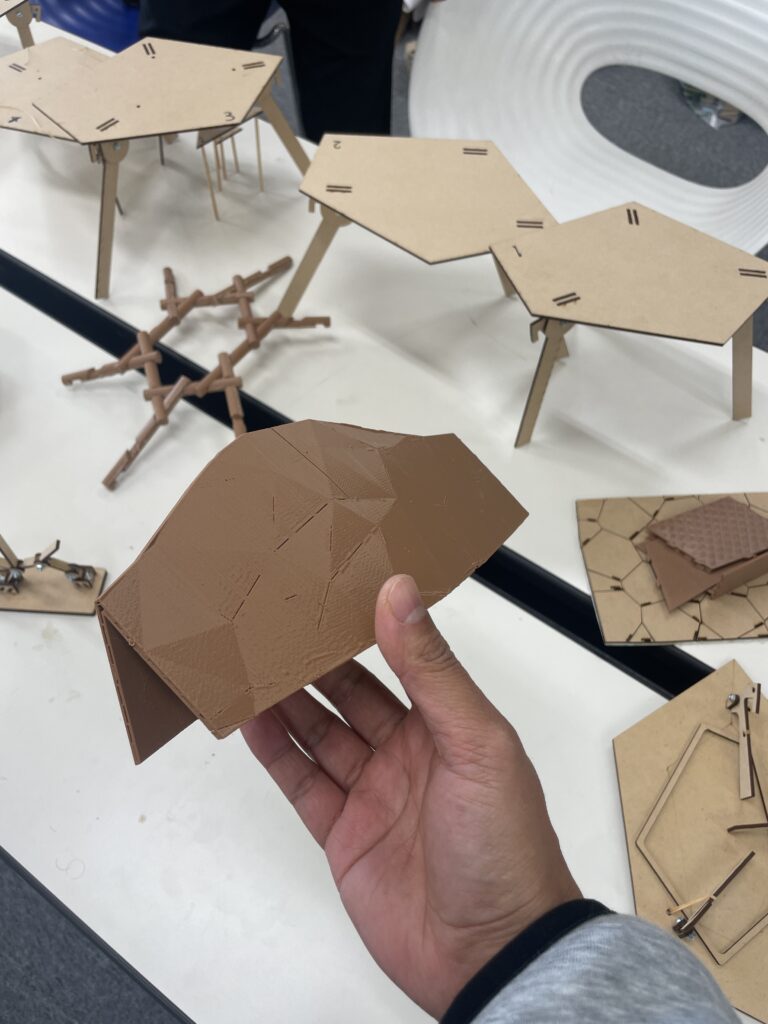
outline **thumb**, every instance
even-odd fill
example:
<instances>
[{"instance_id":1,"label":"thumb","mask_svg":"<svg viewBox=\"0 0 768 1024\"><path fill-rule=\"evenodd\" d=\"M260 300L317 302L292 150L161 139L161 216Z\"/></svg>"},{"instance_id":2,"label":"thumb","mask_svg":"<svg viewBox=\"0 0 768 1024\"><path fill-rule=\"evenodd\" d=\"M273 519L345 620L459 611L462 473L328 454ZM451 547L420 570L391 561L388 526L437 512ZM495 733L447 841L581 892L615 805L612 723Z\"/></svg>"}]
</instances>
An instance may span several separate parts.
<instances>
[{"instance_id":1,"label":"thumb","mask_svg":"<svg viewBox=\"0 0 768 1024\"><path fill-rule=\"evenodd\" d=\"M438 747L441 755L450 761L462 751L467 754L467 741L474 736L480 743L489 726L497 723L501 716L476 685L457 659L427 612L415 582L411 576L399 575L393 577L382 586L376 606L376 640L383 656L402 684L409 698L421 714Z\"/></svg>"}]
</instances>

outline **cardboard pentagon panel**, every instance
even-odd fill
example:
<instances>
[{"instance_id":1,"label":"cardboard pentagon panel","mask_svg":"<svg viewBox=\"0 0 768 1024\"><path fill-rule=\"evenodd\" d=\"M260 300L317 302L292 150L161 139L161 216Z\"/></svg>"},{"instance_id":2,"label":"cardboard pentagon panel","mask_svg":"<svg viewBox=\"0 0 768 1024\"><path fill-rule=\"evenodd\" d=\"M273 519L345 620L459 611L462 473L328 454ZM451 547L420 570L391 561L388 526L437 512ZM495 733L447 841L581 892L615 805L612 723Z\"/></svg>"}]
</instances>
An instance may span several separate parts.
<instances>
[{"instance_id":1,"label":"cardboard pentagon panel","mask_svg":"<svg viewBox=\"0 0 768 1024\"><path fill-rule=\"evenodd\" d=\"M715 597L704 595L686 601L673 611L669 610L648 559L654 540L649 528L675 515L720 500L724 495L690 495L595 499L575 502L580 544L601 631L605 644L654 643L675 643L699 640L726 640L768 637L768 572L738 586L731 592ZM763 517L768 517L768 493L735 493L729 496ZM680 586L688 585L691 575L697 580L703 575L691 564L680 568L677 580Z\"/></svg>"},{"instance_id":2,"label":"cardboard pentagon panel","mask_svg":"<svg viewBox=\"0 0 768 1024\"><path fill-rule=\"evenodd\" d=\"M98 608L136 762L144 759L196 716L218 737L372 645L375 599L382 583L395 572L413 574L428 606L443 597L491 555L521 523L527 513L455 436L416 437L327 423L308 421L243 435L213 459L186 492L133 565L105 592ZM148 719L155 719L149 743L140 743ZM166 715L167 728L157 724Z\"/></svg>"},{"instance_id":3,"label":"cardboard pentagon panel","mask_svg":"<svg viewBox=\"0 0 768 1024\"><path fill-rule=\"evenodd\" d=\"M40 109L80 143L87 144L190 131L238 124L244 119L269 83L282 60L279 56L160 39L146 38L61 88L43 91L37 103Z\"/></svg>"},{"instance_id":4,"label":"cardboard pentagon panel","mask_svg":"<svg viewBox=\"0 0 768 1024\"><path fill-rule=\"evenodd\" d=\"M443 140L369 136L325 135L300 188L302 192L345 217L431 264L488 253L490 242L496 237L536 234L555 220L493 143L485 141Z\"/></svg>"},{"instance_id":5,"label":"cardboard pentagon panel","mask_svg":"<svg viewBox=\"0 0 768 1024\"><path fill-rule=\"evenodd\" d=\"M736 662L731 662L614 739L614 748L636 908L638 914L672 934L673 915L667 909L709 894L751 850L756 855L714 902L691 937L683 940L709 970L735 1006L759 1020L768 1021L768 993L763 976L768 952L768 829L727 832L733 826L767 821L760 793L745 801L739 798L738 727L725 702L730 693L743 694L752 682ZM754 765L759 780L768 780L768 720L765 704L760 714L750 716Z\"/></svg>"},{"instance_id":6,"label":"cardboard pentagon panel","mask_svg":"<svg viewBox=\"0 0 768 1024\"><path fill-rule=\"evenodd\" d=\"M72 136L52 121L35 105L46 92L62 88L74 77L100 65L109 58L99 52L64 38L55 38L0 59L0 127L55 138L71 140Z\"/></svg>"},{"instance_id":7,"label":"cardboard pentagon panel","mask_svg":"<svg viewBox=\"0 0 768 1024\"><path fill-rule=\"evenodd\" d=\"M725 344L768 297L768 262L634 202L552 227L549 231L492 244L492 250L531 314L623 330L717 344Z\"/></svg>"},{"instance_id":8,"label":"cardboard pentagon panel","mask_svg":"<svg viewBox=\"0 0 768 1024\"><path fill-rule=\"evenodd\" d=\"M0 17L3 17L27 1L28 0L0 0Z\"/></svg>"}]
</instances>

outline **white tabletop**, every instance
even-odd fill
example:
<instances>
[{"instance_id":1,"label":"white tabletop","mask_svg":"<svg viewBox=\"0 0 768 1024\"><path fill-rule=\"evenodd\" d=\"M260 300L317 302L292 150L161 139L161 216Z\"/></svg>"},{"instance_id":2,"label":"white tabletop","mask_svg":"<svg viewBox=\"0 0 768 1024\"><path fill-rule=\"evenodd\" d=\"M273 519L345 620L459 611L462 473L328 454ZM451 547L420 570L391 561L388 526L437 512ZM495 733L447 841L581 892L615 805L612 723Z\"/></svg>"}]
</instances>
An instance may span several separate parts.
<instances>
[{"instance_id":1,"label":"white tabletop","mask_svg":"<svg viewBox=\"0 0 768 1024\"><path fill-rule=\"evenodd\" d=\"M198 1024L270 1020L327 1022L427 1020L374 966L343 913L322 855L238 735L218 742L197 722L138 769L134 768L97 623L94 618L0 613L0 844ZM138 375L66 390L59 382L61 372L99 357L99 350L16 299L5 294L0 339L0 463L4 483L3 532L22 554L60 536L64 556L107 566L112 579L128 565L185 486L231 435L224 427L186 405L161 439L147 450L141 468L114 493L94 484L146 415ZM549 806L570 864L584 892L620 910L632 910L631 890L611 747L612 737L661 704L661 698L470 579L435 608L436 618L469 670L520 732L542 776ZM377 653L369 652L362 660L396 686Z\"/></svg>"},{"instance_id":2,"label":"white tabletop","mask_svg":"<svg viewBox=\"0 0 768 1024\"><path fill-rule=\"evenodd\" d=\"M755 350L754 414L748 422L730 420L730 344L724 349L578 326L567 336L572 357L556 366L531 444L516 451L513 444L541 346L528 341L528 315L519 300L504 300L489 256L430 267L353 224L339 232L297 314L330 314L333 328L273 333L260 351L239 364L246 390L293 419L310 416L419 433L454 431L527 506L531 517L509 542L512 548L584 591L588 586L577 538L574 503L577 498L763 490L768 468L768 354ZM257 194L254 137L249 127L238 137L242 174L226 183L219 200L222 222L213 221L200 161L191 135L166 148L167 167L160 168L156 142L135 142L120 169L119 194L127 215L117 223L111 299L101 305L140 328L158 323L163 265L175 268L181 289L218 290L236 273L247 274L288 253L299 260L318 222L297 192L298 173L267 125L262 128L267 192ZM3 187L0 191L0 247L90 299L94 280L100 172L78 145L2 132ZM165 340L205 366L214 366L217 353L241 340L230 310L197 312ZM735 656L758 678L768 663L767 645L759 640L686 646L711 665ZM119 500L129 506L148 468L144 455L119 486ZM109 452L85 483L94 501L113 458ZM272 312L287 281L271 284L257 310ZM15 49L13 31L0 21L0 48ZM134 424L147 412L129 405ZM49 27L36 26L41 40L55 33ZM125 445L134 436L126 419Z\"/></svg>"}]
</instances>

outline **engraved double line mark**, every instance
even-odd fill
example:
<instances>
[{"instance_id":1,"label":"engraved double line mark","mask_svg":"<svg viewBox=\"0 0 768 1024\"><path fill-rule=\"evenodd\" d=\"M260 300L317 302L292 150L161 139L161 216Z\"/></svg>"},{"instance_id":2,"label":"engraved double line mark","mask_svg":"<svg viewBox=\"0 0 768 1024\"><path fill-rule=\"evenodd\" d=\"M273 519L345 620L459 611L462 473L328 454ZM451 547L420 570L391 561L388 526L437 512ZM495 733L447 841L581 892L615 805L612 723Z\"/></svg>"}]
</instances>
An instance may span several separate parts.
<instances>
[{"instance_id":1,"label":"engraved double line mark","mask_svg":"<svg viewBox=\"0 0 768 1024\"><path fill-rule=\"evenodd\" d=\"M580 301L580 296L574 292L570 292L553 298L552 300L555 305L560 306L565 306L574 302Z\"/></svg>"},{"instance_id":2,"label":"engraved double line mark","mask_svg":"<svg viewBox=\"0 0 768 1024\"><path fill-rule=\"evenodd\" d=\"M27 68L17 63L13 63L9 65L10 69L17 72L24 72Z\"/></svg>"},{"instance_id":3,"label":"engraved double line mark","mask_svg":"<svg viewBox=\"0 0 768 1024\"><path fill-rule=\"evenodd\" d=\"M118 124L120 120L113 118L111 118L96 127L96 131L102 132L106 131L112 128Z\"/></svg>"},{"instance_id":4,"label":"engraved double line mark","mask_svg":"<svg viewBox=\"0 0 768 1024\"><path fill-rule=\"evenodd\" d=\"M261 68L265 67L265 61L255 61L248 63L242 65L242 69L247 70Z\"/></svg>"},{"instance_id":5,"label":"engraved double line mark","mask_svg":"<svg viewBox=\"0 0 768 1024\"><path fill-rule=\"evenodd\" d=\"M156 52L152 43L146 42L143 45L143 49L146 55L153 58L156 56Z\"/></svg>"},{"instance_id":6,"label":"engraved double line mark","mask_svg":"<svg viewBox=\"0 0 768 1024\"><path fill-rule=\"evenodd\" d=\"M327 193L334 193L349 194L353 190L351 185L329 184L324 188Z\"/></svg>"},{"instance_id":7,"label":"engraved double line mark","mask_svg":"<svg viewBox=\"0 0 768 1024\"><path fill-rule=\"evenodd\" d=\"M738 268L739 275L745 277L761 278L765 279L768 275L768 274L765 270L754 268Z\"/></svg>"},{"instance_id":8,"label":"engraved double line mark","mask_svg":"<svg viewBox=\"0 0 768 1024\"><path fill-rule=\"evenodd\" d=\"M462 151L464 155L488 156L488 149L479 147L463 147Z\"/></svg>"},{"instance_id":9,"label":"engraved double line mark","mask_svg":"<svg viewBox=\"0 0 768 1024\"><path fill-rule=\"evenodd\" d=\"M627 208L626 210L628 222L631 225L639 225L639 221L637 209L633 208Z\"/></svg>"},{"instance_id":10,"label":"engraved double line mark","mask_svg":"<svg viewBox=\"0 0 768 1024\"><path fill-rule=\"evenodd\" d=\"M539 220L524 220L517 220L515 225L519 228L524 229L528 228L533 229L544 229L543 221Z\"/></svg>"}]
</instances>

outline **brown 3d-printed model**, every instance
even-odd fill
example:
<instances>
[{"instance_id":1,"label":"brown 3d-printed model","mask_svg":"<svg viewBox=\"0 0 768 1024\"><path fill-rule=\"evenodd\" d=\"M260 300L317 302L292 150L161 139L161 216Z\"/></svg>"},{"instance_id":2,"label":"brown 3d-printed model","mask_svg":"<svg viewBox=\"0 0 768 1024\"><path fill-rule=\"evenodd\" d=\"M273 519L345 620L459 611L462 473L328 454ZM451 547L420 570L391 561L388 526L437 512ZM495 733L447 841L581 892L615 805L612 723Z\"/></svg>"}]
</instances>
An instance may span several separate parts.
<instances>
[{"instance_id":1,"label":"brown 3d-printed model","mask_svg":"<svg viewBox=\"0 0 768 1024\"><path fill-rule=\"evenodd\" d=\"M0 60L0 69L5 81L1 99L3 109L11 113L0 119L0 127L73 141L89 147L102 164L102 187L96 289L97 299L109 295L110 274L119 163L124 159L131 139L213 129L228 130L262 113L270 122L302 174L310 162L271 96L272 81L282 60L279 56L171 41L146 38L111 58L59 38Z\"/></svg>"},{"instance_id":2,"label":"brown 3d-printed model","mask_svg":"<svg viewBox=\"0 0 768 1024\"><path fill-rule=\"evenodd\" d=\"M535 341L541 328L546 338L515 443L521 447L530 440L555 361L562 353L562 331L577 323L719 345L733 338L733 419L742 419L751 416L752 370L752 316L768 296L768 263L639 204L614 208L553 227L535 237L516 235L510 240L491 245L494 256L536 321L531 337Z\"/></svg>"},{"instance_id":3,"label":"brown 3d-printed model","mask_svg":"<svg viewBox=\"0 0 768 1024\"><path fill-rule=\"evenodd\" d=\"M21 46L28 49L34 45L34 39L30 27L33 19L40 21L41 13L40 4L35 4L25 0L0 0L0 17L7 17L9 22L16 26Z\"/></svg>"},{"instance_id":4,"label":"brown 3d-printed model","mask_svg":"<svg viewBox=\"0 0 768 1024\"><path fill-rule=\"evenodd\" d=\"M223 391L236 437L246 431L243 407L238 389L242 386L242 378L234 374L234 366L251 351L257 348L273 328L311 328L319 325L330 326L330 319L326 317L306 317L300 320L283 317L276 313L267 318L254 317L251 304L256 295L248 289L270 280L292 267L291 257L284 257L262 271L258 271L244 278L236 274L232 284L213 294L204 294L200 289L182 298L178 296L175 276L170 268L164 268L165 297L160 304L167 314L150 332L138 331L136 343L127 350L120 359L103 365L64 374L61 379L65 385L122 374L133 369L144 369L149 385L142 396L153 405L153 415L137 436L132 446L124 452L102 482L109 490L114 488L120 476L135 460L160 427L167 424L170 413L184 396L201 398L211 392ZM246 338L230 353L218 353L218 366L199 380L193 381L182 375L172 384L162 384L158 368L163 356L154 347L195 308L238 304L240 315L237 325L246 331Z\"/></svg>"},{"instance_id":5,"label":"brown 3d-printed model","mask_svg":"<svg viewBox=\"0 0 768 1024\"><path fill-rule=\"evenodd\" d=\"M303 193L320 204L321 223L278 308L283 315L292 316L339 227L354 222L430 264L466 258L489 252L490 242L501 233L535 234L555 220L492 142L363 136L325 135L300 186ZM501 277L508 295L511 291L505 278Z\"/></svg>"},{"instance_id":6,"label":"brown 3d-printed model","mask_svg":"<svg viewBox=\"0 0 768 1024\"><path fill-rule=\"evenodd\" d=\"M675 516L721 500L724 495L667 496L583 500L576 503L579 537L599 622L605 644L650 643L672 643L699 640L724 640L768 637L768 566L759 562L763 555L713 571L705 570L654 535L655 530ZM764 518L768 516L768 493L744 493L727 496Z\"/></svg>"},{"instance_id":7,"label":"brown 3d-printed model","mask_svg":"<svg viewBox=\"0 0 768 1024\"><path fill-rule=\"evenodd\" d=\"M445 596L501 545L527 515L522 507L455 436L416 437L329 423L308 421L245 434L217 455L189 488L133 565L108 589L99 603L99 614L135 760L141 762L196 717L221 738L258 713L359 653L373 642L373 611L379 586L394 572L412 573L428 606Z\"/></svg>"},{"instance_id":8,"label":"brown 3d-printed model","mask_svg":"<svg viewBox=\"0 0 768 1024\"><path fill-rule=\"evenodd\" d=\"M768 993L763 974L768 953L768 822L763 787L768 781L768 710L760 708L760 689L733 660L616 738L614 746L637 914L686 939L690 948L709 969L734 1006L760 1020L768 1022ZM743 787L745 756L755 782L751 795ZM747 721L751 744L746 744L739 721ZM743 712L740 720L733 709Z\"/></svg>"},{"instance_id":9,"label":"brown 3d-printed model","mask_svg":"<svg viewBox=\"0 0 768 1024\"><path fill-rule=\"evenodd\" d=\"M24 611L92 615L95 611L95 603L104 585L106 570L87 565L68 562L55 557L61 542L56 541L43 551L26 558L19 558L4 538L0 535L0 611Z\"/></svg>"}]
</instances>

